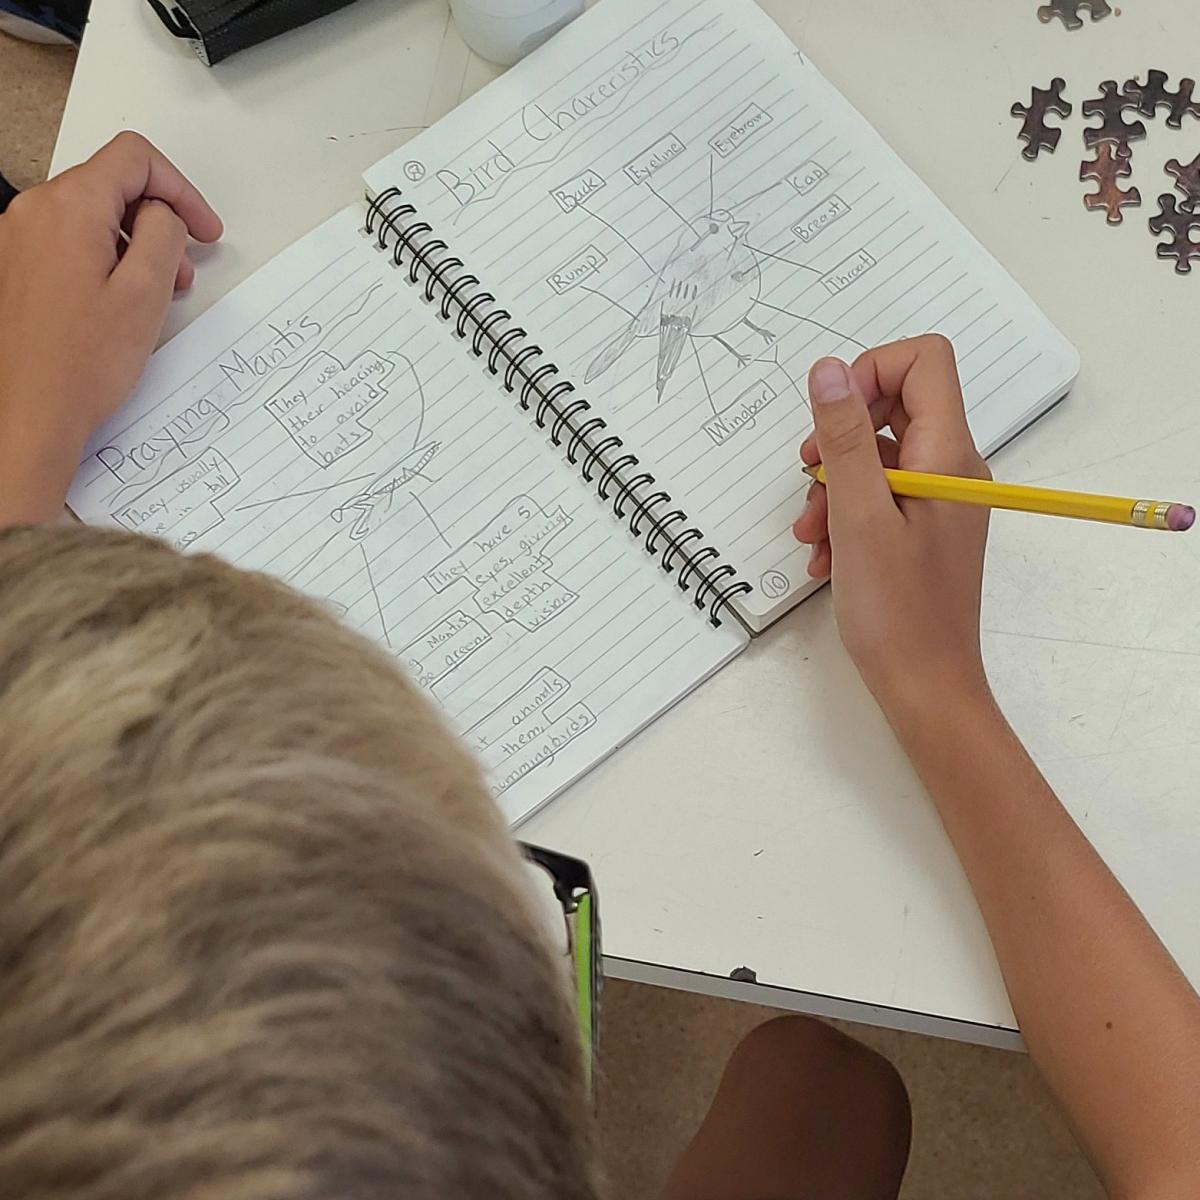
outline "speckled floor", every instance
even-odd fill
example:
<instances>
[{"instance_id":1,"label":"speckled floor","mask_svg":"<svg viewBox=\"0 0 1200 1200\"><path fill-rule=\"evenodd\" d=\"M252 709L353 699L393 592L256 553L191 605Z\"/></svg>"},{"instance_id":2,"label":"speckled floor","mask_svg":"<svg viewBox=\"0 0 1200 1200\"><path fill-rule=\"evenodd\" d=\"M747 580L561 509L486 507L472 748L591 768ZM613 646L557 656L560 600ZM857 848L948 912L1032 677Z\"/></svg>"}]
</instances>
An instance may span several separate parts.
<instances>
[{"instance_id":1,"label":"speckled floor","mask_svg":"<svg viewBox=\"0 0 1200 1200\"><path fill-rule=\"evenodd\" d=\"M904 1077L913 1106L913 1148L901 1200L1097 1200L1104 1195L1025 1055L839 1023L839 1027L889 1057ZM727 1059L737 1041L755 1025L778 1014L773 1010L610 980L605 991L600 1109L602 1147L615 1196L632 1200L651 1200L701 1119Z\"/></svg>"},{"instance_id":2,"label":"speckled floor","mask_svg":"<svg viewBox=\"0 0 1200 1200\"><path fill-rule=\"evenodd\" d=\"M69 47L51 47L23 42L0 33L0 171L16 187L26 187L43 179L47 172L75 61L75 51Z\"/></svg>"},{"instance_id":3,"label":"speckled floor","mask_svg":"<svg viewBox=\"0 0 1200 1200\"><path fill-rule=\"evenodd\" d=\"M1025 1056L857 1027L844 1027L889 1057L904 1075L914 1106L914 1143L903 1200L1096 1200L1102 1193ZM612 981L606 990L600 1099L601 1140L614 1198L650 1200L702 1116L729 1052L744 1033L773 1014L770 1010ZM33 46L0 34L0 170L18 187L30 186L45 177L75 58L71 49Z\"/></svg>"}]
</instances>

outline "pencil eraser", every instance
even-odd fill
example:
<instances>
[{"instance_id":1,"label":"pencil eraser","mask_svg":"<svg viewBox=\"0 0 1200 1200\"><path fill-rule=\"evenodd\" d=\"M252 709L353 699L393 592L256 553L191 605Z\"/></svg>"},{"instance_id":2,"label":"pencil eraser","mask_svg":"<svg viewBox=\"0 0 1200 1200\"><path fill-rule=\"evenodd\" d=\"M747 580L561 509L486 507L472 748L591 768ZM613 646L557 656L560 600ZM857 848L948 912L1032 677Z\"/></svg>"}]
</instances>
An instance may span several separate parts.
<instances>
[{"instance_id":1,"label":"pencil eraser","mask_svg":"<svg viewBox=\"0 0 1200 1200\"><path fill-rule=\"evenodd\" d=\"M1194 507L1181 504L1172 504L1168 510L1166 520L1168 531L1182 532L1191 529L1195 522L1196 514Z\"/></svg>"}]
</instances>

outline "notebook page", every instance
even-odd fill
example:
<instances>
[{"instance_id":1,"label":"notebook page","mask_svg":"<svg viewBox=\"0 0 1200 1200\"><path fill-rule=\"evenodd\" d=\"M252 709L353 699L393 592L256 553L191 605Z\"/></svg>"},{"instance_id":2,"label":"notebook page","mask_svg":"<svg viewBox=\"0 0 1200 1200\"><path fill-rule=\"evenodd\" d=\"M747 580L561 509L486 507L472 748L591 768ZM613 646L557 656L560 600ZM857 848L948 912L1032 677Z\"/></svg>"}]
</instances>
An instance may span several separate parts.
<instances>
[{"instance_id":1,"label":"notebook page","mask_svg":"<svg viewBox=\"0 0 1200 1200\"><path fill-rule=\"evenodd\" d=\"M1076 353L1019 288L751 0L601 0L594 8L494 84L367 173L371 192L395 185L556 360L756 590L738 602L759 618L776 612L808 589L803 551L789 533L807 482L797 468L796 447L811 428L804 382L810 364L825 353L851 358L868 346L936 330L954 340L975 438L993 450L1064 392L1079 368Z\"/></svg>"},{"instance_id":2,"label":"notebook page","mask_svg":"<svg viewBox=\"0 0 1200 1200\"><path fill-rule=\"evenodd\" d=\"M600 760L732 656L746 640L733 621L716 630L670 583L497 385L435 319L403 277L358 229L364 212L351 208L284 252L155 355L130 405L92 439L68 501L79 517L162 537L180 549L214 552L244 568L266 571L325 601L350 625L381 643L436 701L482 759L507 817L519 821Z\"/></svg>"}]
</instances>

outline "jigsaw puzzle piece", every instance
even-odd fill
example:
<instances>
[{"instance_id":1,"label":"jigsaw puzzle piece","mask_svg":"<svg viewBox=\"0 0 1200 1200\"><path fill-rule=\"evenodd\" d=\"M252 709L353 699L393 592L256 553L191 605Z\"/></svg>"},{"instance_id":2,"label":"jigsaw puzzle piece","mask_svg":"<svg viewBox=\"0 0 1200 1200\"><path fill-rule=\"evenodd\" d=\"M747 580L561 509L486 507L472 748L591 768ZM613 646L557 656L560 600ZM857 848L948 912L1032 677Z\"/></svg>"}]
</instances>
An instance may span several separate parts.
<instances>
[{"instance_id":1,"label":"jigsaw puzzle piece","mask_svg":"<svg viewBox=\"0 0 1200 1200\"><path fill-rule=\"evenodd\" d=\"M1061 139L1061 129L1048 126L1045 119L1050 112L1064 118L1071 116L1074 107L1061 95L1066 84L1062 78L1055 78L1047 89L1032 88L1029 106L1015 101L1010 110L1012 116L1025 118L1017 137L1027 143L1021 154L1028 160L1035 160L1043 148L1052 154Z\"/></svg>"},{"instance_id":2,"label":"jigsaw puzzle piece","mask_svg":"<svg viewBox=\"0 0 1200 1200\"><path fill-rule=\"evenodd\" d=\"M1181 78L1178 90L1172 91L1167 86L1168 74L1160 70L1149 70L1145 84L1135 78L1126 82L1123 89L1124 94L1134 101L1139 114L1154 119L1160 107L1168 109L1167 126L1176 129L1182 128L1183 118L1188 115L1200 117L1200 101L1194 99L1195 81L1189 78Z\"/></svg>"},{"instance_id":3,"label":"jigsaw puzzle piece","mask_svg":"<svg viewBox=\"0 0 1200 1200\"><path fill-rule=\"evenodd\" d=\"M1123 220L1122 210L1126 207L1140 206L1142 198L1136 186L1124 191L1119 185L1118 180L1132 175L1129 148L1100 143L1095 160L1084 160L1080 166L1079 177L1081 181L1094 180L1099 184L1097 191L1083 196L1084 206L1089 210L1105 210L1108 224L1121 224Z\"/></svg>"},{"instance_id":4,"label":"jigsaw puzzle piece","mask_svg":"<svg viewBox=\"0 0 1200 1200\"><path fill-rule=\"evenodd\" d=\"M1200 200L1200 153L1191 163L1185 165L1175 158L1165 164L1165 172L1175 178L1175 188L1183 194L1184 199L1179 202L1180 206L1190 211L1196 211L1196 207Z\"/></svg>"},{"instance_id":5,"label":"jigsaw puzzle piece","mask_svg":"<svg viewBox=\"0 0 1200 1200\"><path fill-rule=\"evenodd\" d=\"M1191 270L1191 260L1200 258L1200 241L1194 240L1191 235L1200 232L1200 212L1192 212L1186 207L1178 207L1174 195L1164 194L1158 198L1160 212L1149 220L1149 228L1156 236L1168 232L1172 235L1170 241L1162 242L1157 246L1157 256L1164 259L1173 258L1176 262L1175 271L1180 274L1189 274Z\"/></svg>"},{"instance_id":6,"label":"jigsaw puzzle piece","mask_svg":"<svg viewBox=\"0 0 1200 1200\"><path fill-rule=\"evenodd\" d=\"M1131 141L1143 139L1146 135L1146 127L1142 121L1127 121L1124 114L1137 106L1138 100L1120 90L1114 79L1101 83L1101 96L1082 102L1081 111L1085 117L1098 116L1102 118L1101 125L1084 129L1084 143L1090 149L1101 143L1106 142L1127 148Z\"/></svg>"},{"instance_id":7,"label":"jigsaw puzzle piece","mask_svg":"<svg viewBox=\"0 0 1200 1200\"><path fill-rule=\"evenodd\" d=\"M1089 12L1092 22L1097 21L1110 14L1113 10L1107 0L1049 0L1037 9L1038 19L1045 25L1056 18L1060 19L1068 30L1076 30L1083 27L1084 22L1078 15L1081 8Z\"/></svg>"}]
</instances>

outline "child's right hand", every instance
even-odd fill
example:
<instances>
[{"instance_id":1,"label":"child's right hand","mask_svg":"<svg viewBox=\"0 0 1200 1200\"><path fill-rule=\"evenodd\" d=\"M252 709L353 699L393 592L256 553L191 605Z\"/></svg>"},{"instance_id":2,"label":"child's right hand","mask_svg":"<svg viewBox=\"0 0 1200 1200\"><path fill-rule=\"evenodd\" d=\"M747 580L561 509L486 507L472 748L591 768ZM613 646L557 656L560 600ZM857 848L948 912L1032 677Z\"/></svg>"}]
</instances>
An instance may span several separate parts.
<instances>
[{"instance_id":1,"label":"child's right hand","mask_svg":"<svg viewBox=\"0 0 1200 1200\"><path fill-rule=\"evenodd\" d=\"M938 812L979 902L1024 1039L1111 1196L1200 1197L1196 1147L1200 1140L1200 1004L1188 981L1054 794L995 706L985 679L979 643L980 594L989 510L960 504L892 498L881 465L987 478L968 429L952 348L940 337L923 337L869 351L850 368L829 358L815 364L808 380L816 432L801 447L805 463L825 462L829 488L815 487L795 535L814 547L810 570L817 578L832 572L835 608L843 640L902 743ZM875 435L889 425L896 440Z\"/></svg>"},{"instance_id":2,"label":"child's right hand","mask_svg":"<svg viewBox=\"0 0 1200 1200\"><path fill-rule=\"evenodd\" d=\"M808 376L814 431L800 449L805 464L824 463L829 487L813 484L806 509L793 526L796 539L813 547L809 570L816 579L831 575L840 634L863 678L895 726L906 728L935 695L941 704L988 698L979 640L981 585L989 510L956 504L893 498L882 473L883 466L990 479L969 431L952 347L944 337L927 335L867 351L850 368L836 359L822 359ZM875 434L889 426L895 438Z\"/></svg>"}]
</instances>

